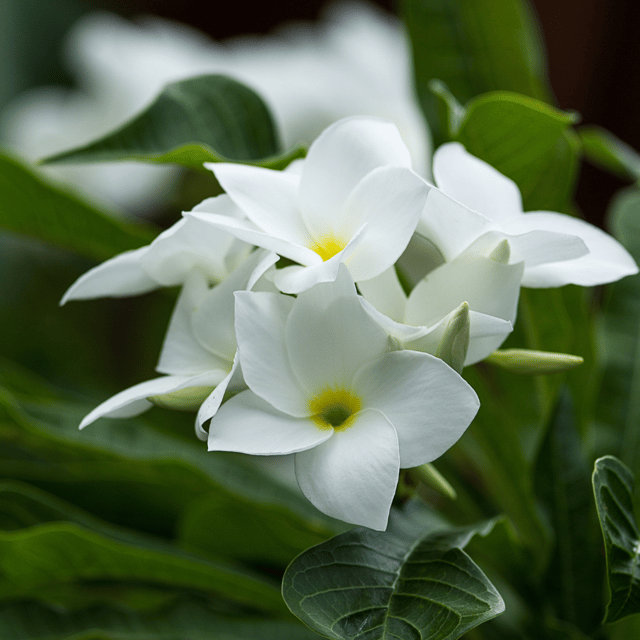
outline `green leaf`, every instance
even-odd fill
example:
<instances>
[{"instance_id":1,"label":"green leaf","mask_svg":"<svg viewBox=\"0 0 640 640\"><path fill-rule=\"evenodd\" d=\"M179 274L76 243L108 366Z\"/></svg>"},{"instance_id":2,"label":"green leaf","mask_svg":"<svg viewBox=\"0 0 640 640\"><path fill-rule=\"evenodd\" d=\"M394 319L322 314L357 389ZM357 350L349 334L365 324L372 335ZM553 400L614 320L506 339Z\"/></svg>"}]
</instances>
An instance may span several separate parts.
<instances>
[{"instance_id":1,"label":"green leaf","mask_svg":"<svg viewBox=\"0 0 640 640\"><path fill-rule=\"evenodd\" d=\"M477 96L469 101L461 112L460 107L441 84L432 83L433 89L447 104L450 114L449 138L462 143L470 153L482 159L516 182L521 191L525 210L541 210L562 211L566 209L573 195L581 149L579 139L571 127L577 120L576 115L558 110L543 102L519 94L503 91L492 92Z\"/></svg>"},{"instance_id":2,"label":"green leaf","mask_svg":"<svg viewBox=\"0 0 640 640\"><path fill-rule=\"evenodd\" d=\"M429 89L429 82L436 77L442 79L463 103L481 93L498 90L514 91L540 100L550 100L550 92L547 86L544 51L535 17L528 3L522 0L403 0L402 7L412 46L416 87L421 106L432 129L436 144L443 142L446 136L446 121L440 117L437 101Z\"/></svg>"},{"instance_id":3,"label":"green leaf","mask_svg":"<svg viewBox=\"0 0 640 640\"><path fill-rule=\"evenodd\" d=\"M603 428L598 432L601 439L599 450L603 452L613 452L637 474L640 469L640 383L640 274L625 278L608 286L606 303L604 307L602 327L603 357L604 364L595 416ZM615 236L629 251L636 261L640 261L640 192L634 188L621 193L612 204L609 213L610 225Z\"/></svg>"},{"instance_id":4,"label":"green leaf","mask_svg":"<svg viewBox=\"0 0 640 640\"><path fill-rule=\"evenodd\" d=\"M387 532L377 532L360 527L338 536L301 554L289 566L283 579L283 596L292 612L317 632L337 640L396 640L421 638L425 640L454 640L469 630L504 611L504 602L489 580L462 549L474 534L487 535L493 526L494 520L470 527L436 531L417 540Z\"/></svg>"},{"instance_id":5,"label":"green leaf","mask_svg":"<svg viewBox=\"0 0 640 640\"><path fill-rule=\"evenodd\" d=\"M190 589L206 594L214 594L233 602L272 613L281 613L283 608L278 591L273 584L256 574L219 561L215 562L184 552L175 546L141 534L109 525L54 497L21 483L0 483L0 598L36 597L55 602L69 598L73 602L99 598L105 584L117 587L145 585L178 590Z\"/></svg>"},{"instance_id":6,"label":"green leaf","mask_svg":"<svg viewBox=\"0 0 640 640\"><path fill-rule=\"evenodd\" d=\"M282 512L287 513L283 527L305 531L317 541L342 530L341 525L318 511L303 497L245 462L241 456L211 453L194 437L192 417L154 409L148 415L126 420L106 420L82 431L77 427L92 405L49 397L38 398L0 387L0 437L14 448L15 454L5 448L0 454L0 476L20 479L62 496L88 510L112 521L163 535L173 532L184 514L192 510L191 503L206 496L239 500L248 508L272 510L274 519ZM211 548L218 542L234 543L222 532L212 534ZM227 557L235 547L227 549L221 544L218 555ZM17 382L23 387L29 381L23 374ZM33 389L42 383L35 379Z\"/></svg>"},{"instance_id":7,"label":"green leaf","mask_svg":"<svg viewBox=\"0 0 640 640\"><path fill-rule=\"evenodd\" d=\"M312 640L319 637L299 624L259 619L242 620L222 616L213 604L191 597L154 611L141 613L122 607L97 606L76 610L66 611L33 601L19 601L0 607L0 637L15 640L151 640L275 640Z\"/></svg>"},{"instance_id":8,"label":"green leaf","mask_svg":"<svg viewBox=\"0 0 640 640\"><path fill-rule=\"evenodd\" d=\"M596 504L604 539L610 595L604 622L611 623L630 615L640 612L640 532L634 516L632 503L633 477L628 468L613 456L605 456L596 461L593 476L593 486Z\"/></svg>"},{"instance_id":9,"label":"green leaf","mask_svg":"<svg viewBox=\"0 0 640 640\"><path fill-rule=\"evenodd\" d=\"M237 496L207 494L193 503L183 516L179 525L177 540L187 549L205 555L217 556L224 555L244 562L265 565L286 566L292 558L306 549L323 541L328 537L327 530L304 520L283 506L255 503Z\"/></svg>"},{"instance_id":10,"label":"green leaf","mask_svg":"<svg viewBox=\"0 0 640 640\"><path fill-rule=\"evenodd\" d=\"M43 163L75 163L132 160L164 164L173 163L192 168L201 168L204 162L230 161L256 163L273 168L282 168L305 152L299 148L280 156L279 142L272 117L263 101L253 90L233 79L219 75L207 75L187 79L167 85L155 100L143 111L115 131L87 145L45 158Z\"/></svg>"},{"instance_id":11,"label":"green leaf","mask_svg":"<svg viewBox=\"0 0 640 640\"><path fill-rule=\"evenodd\" d=\"M635 181L640 181L640 154L609 131L599 126L583 126L578 130L586 158L595 164L623 178L629 178Z\"/></svg>"},{"instance_id":12,"label":"green leaf","mask_svg":"<svg viewBox=\"0 0 640 640\"><path fill-rule=\"evenodd\" d=\"M97 260L104 260L120 252L137 248L150 242L156 234L151 228L145 225L123 222L103 213L70 193L44 180L26 166L6 155L0 154L0 229L21 233L75 252Z\"/></svg>"},{"instance_id":13,"label":"green leaf","mask_svg":"<svg viewBox=\"0 0 640 640\"><path fill-rule=\"evenodd\" d=\"M554 610L558 619L570 622L586 633L592 632L599 624L601 618L603 571L593 555L599 544L599 528L590 490L590 463L583 450L577 427L575 413L569 394L565 392L561 395L536 464L536 484L537 492L544 506L554 533L554 547L544 577L544 591L548 606Z\"/></svg>"}]
</instances>

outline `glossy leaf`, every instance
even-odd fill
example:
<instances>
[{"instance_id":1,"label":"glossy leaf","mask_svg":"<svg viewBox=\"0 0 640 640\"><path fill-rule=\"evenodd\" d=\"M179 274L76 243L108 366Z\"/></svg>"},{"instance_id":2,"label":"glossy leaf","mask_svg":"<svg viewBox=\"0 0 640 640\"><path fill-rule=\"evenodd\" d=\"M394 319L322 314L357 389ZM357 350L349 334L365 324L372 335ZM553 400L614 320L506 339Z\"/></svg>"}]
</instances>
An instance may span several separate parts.
<instances>
[{"instance_id":1,"label":"glossy leaf","mask_svg":"<svg viewBox=\"0 0 640 640\"><path fill-rule=\"evenodd\" d=\"M147 108L115 131L87 145L45 158L44 163L76 163L127 160L135 160L157 163L171 163L193 168L201 168L204 162L228 161L251 162L274 168L285 166L302 152L298 149L281 156L276 130L270 113L261 98L251 89L237 81L221 75L206 75L183 80L167 85L160 94Z\"/></svg>"},{"instance_id":2,"label":"glossy leaf","mask_svg":"<svg viewBox=\"0 0 640 640\"><path fill-rule=\"evenodd\" d=\"M37 382L32 382L31 395L0 387L0 434L5 442L11 442L15 452L5 447L0 453L0 477L20 479L62 496L106 519L167 536L178 526L178 521L192 508L191 503L205 496L239 500L249 509L273 510L273 516L286 511L285 527L296 527L322 539L341 530L334 521L318 511L303 497L233 455L209 453L194 436L191 416L156 410L152 421L145 416L126 420L106 420L82 431L78 429L79 422L93 405L48 396L34 397ZM212 534L211 547L225 540L224 531L219 538ZM221 544L218 555L230 555ZM30 376L16 383L29 384Z\"/></svg>"},{"instance_id":3,"label":"glossy leaf","mask_svg":"<svg viewBox=\"0 0 640 640\"><path fill-rule=\"evenodd\" d=\"M0 485L0 598L38 597L57 602L59 598L83 601L88 596L95 597L102 587L99 583L142 585L181 590L188 589L218 596L251 607L274 613L283 611L279 594L273 584L256 574L225 564L204 559L156 539L109 525L56 498L26 485L8 482Z\"/></svg>"},{"instance_id":4,"label":"glossy leaf","mask_svg":"<svg viewBox=\"0 0 640 640\"><path fill-rule=\"evenodd\" d=\"M598 626L602 616L602 599L603 569L593 556L594 550L598 548L600 536L596 512L593 505L590 484L590 462L583 449L577 427L574 406L567 391L561 395L555 410L536 464L536 488L554 533L554 546L544 577L544 591L548 605L555 613L558 619L572 623L586 633L590 633Z\"/></svg>"},{"instance_id":5,"label":"glossy leaf","mask_svg":"<svg viewBox=\"0 0 640 640\"><path fill-rule=\"evenodd\" d=\"M206 494L192 504L185 512L179 524L178 540L184 548L209 556L224 556L248 563L284 567L298 554L306 549L323 541L328 537L326 529L304 520L283 506L255 503L237 496Z\"/></svg>"},{"instance_id":6,"label":"glossy leaf","mask_svg":"<svg viewBox=\"0 0 640 640\"><path fill-rule=\"evenodd\" d=\"M610 597L604 621L610 623L636 613L640 613L640 533L633 510L632 498L633 488L633 477L628 468L613 456L605 456L596 461L593 476L593 488L605 546Z\"/></svg>"},{"instance_id":7,"label":"glossy leaf","mask_svg":"<svg viewBox=\"0 0 640 640\"><path fill-rule=\"evenodd\" d=\"M77 610L64 610L47 606L34 601L19 601L0 607L0 637L16 640L150 640L210 640L214 639L226 640L313 640L317 635L299 624L259 619L241 620L222 616L214 605L191 598L182 600L158 610L138 612L122 607L94 606Z\"/></svg>"},{"instance_id":8,"label":"glossy leaf","mask_svg":"<svg viewBox=\"0 0 640 640\"><path fill-rule=\"evenodd\" d=\"M640 154L609 131L599 126L583 126L578 130L583 147L585 156L588 160L618 176L636 181L640 180Z\"/></svg>"},{"instance_id":9,"label":"glossy leaf","mask_svg":"<svg viewBox=\"0 0 640 640\"><path fill-rule=\"evenodd\" d=\"M471 99L462 110L445 87L438 83L432 83L432 88L446 102L449 113L449 138L461 142L469 152L487 162L516 182L521 191L525 211L539 210L560 211L565 210L573 194L581 150L579 139L571 127L577 120L577 115L558 110L543 102L519 94L503 91L487 93Z\"/></svg>"},{"instance_id":10,"label":"glossy leaf","mask_svg":"<svg viewBox=\"0 0 640 640\"><path fill-rule=\"evenodd\" d=\"M414 64L416 87L421 105L438 144L446 139L446 121L441 118L436 98L429 91L429 82L436 77L443 80L458 99L464 102L479 94L496 90L514 91L538 99L547 100L551 97L547 86L544 51L535 17L528 3L522 0L403 0L403 12L411 41Z\"/></svg>"},{"instance_id":11,"label":"glossy leaf","mask_svg":"<svg viewBox=\"0 0 640 640\"><path fill-rule=\"evenodd\" d=\"M150 242L157 234L150 226L124 222L107 215L85 202L42 178L26 166L6 155L0 154L0 229L27 235L97 260L104 260L120 252L137 248Z\"/></svg>"},{"instance_id":12,"label":"glossy leaf","mask_svg":"<svg viewBox=\"0 0 640 640\"><path fill-rule=\"evenodd\" d=\"M504 609L502 598L479 568L462 549L474 534L486 535L495 523L491 521L470 527L437 531L417 539L386 532L377 532L360 527L338 536L301 554L288 567L283 580L283 595L292 612L317 632L334 639L396 640L421 638L425 640L454 640L470 629L500 614Z\"/></svg>"}]
</instances>

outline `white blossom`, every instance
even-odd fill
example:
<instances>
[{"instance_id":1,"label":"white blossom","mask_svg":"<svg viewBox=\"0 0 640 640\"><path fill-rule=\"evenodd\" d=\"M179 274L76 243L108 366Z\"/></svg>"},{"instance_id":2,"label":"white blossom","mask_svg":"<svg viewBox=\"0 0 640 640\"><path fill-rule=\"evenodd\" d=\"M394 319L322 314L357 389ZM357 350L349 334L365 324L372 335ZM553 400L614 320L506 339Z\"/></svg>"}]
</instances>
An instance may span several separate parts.
<instances>
[{"instance_id":1,"label":"white blossom","mask_svg":"<svg viewBox=\"0 0 640 640\"><path fill-rule=\"evenodd\" d=\"M318 283L335 280L340 263L345 263L356 281L372 278L391 266L405 249L417 225L429 188L428 184L412 171L410 155L395 126L388 121L364 117L343 119L327 128L312 144L306 158L298 164L298 170L285 172L243 165L221 163L204 165L211 169L229 197L246 215L247 221L233 219L222 214L204 212L204 206L185 214L229 232L245 241L266 248L299 264L277 270L274 282L279 289L287 293L298 293Z\"/></svg>"},{"instance_id":2,"label":"white blossom","mask_svg":"<svg viewBox=\"0 0 640 640\"><path fill-rule=\"evenodd\" d=\"M236 292L236 328L239 357L248 389L227 401L212 419L209 434L209 449L260 455L295 454L295 471L301 490L317 508L332 516L379 530L385 530L400 468L417 466L436 459L458 440L478 410L478 396L464 380L443 361L428 354L410 351L390 351L386 333L364 310L344 266L335 282L318 284L294 298L280 294L253 292Z\"/></svg>"}]
</instances>

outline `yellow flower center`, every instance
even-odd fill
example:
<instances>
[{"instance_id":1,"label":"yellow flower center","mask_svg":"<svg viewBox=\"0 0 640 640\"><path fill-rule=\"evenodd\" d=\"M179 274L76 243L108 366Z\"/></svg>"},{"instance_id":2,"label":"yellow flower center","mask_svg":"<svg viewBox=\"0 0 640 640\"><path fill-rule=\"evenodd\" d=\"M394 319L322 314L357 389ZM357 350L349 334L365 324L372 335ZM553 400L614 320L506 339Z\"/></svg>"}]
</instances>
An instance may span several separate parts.
<instances>
[{"instance_id":1,"label":"yellow flower center","mask_svg":"<svg viewBox=\"0 0 640 640\"><path fill-rule=\"evenodd\" d=\"M327 261L338 253L343 250L347 243L344 239L337 237L332 233L323 236L313 244L310 248L320 256L323 261Z\"/></svg>"},{"instance_id":2,"label":"yellow flower center","mask_svg":"<svg viewBox=\"0 0 640 640\"><path fill-rule=\"evenodd\" d=\"M320 429L325 429L332 428L338 430L345 429L352 425L354 416L361 410L361 399L351 391L346 389L334 389L328 388L311 398L309 402L309 408L312 419Z\"/></svg>"}]
</instances>

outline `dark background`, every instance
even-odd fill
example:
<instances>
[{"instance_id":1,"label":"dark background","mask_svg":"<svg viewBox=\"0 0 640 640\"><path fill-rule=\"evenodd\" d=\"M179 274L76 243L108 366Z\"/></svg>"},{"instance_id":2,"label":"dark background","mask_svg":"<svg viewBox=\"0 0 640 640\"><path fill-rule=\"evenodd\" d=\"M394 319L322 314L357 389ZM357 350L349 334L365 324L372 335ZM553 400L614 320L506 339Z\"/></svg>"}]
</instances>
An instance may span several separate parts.
<instances>
[{"instance_id":1,"label":"dark background","mask_svg":"<svg viewBox=\"0 0 640 640\"><path fill-rule=\"evenodd\" d=\"M640 150L640 2L629 0L534 0L532 4L537 12L547 49L550 81L559 107L581 112L583 124L600 124L635 148ZM13 53L18 62L13 82L5 83L4 96L0 91L0 106L13 94L31 85L65 80L65 72L56 56L61 38L70 24L84 12L99 9L111 10L130 18L142 13L150 13L189 24L218 40L243 33L268 33L281 23L296 19L315 20L328 2L324 0L289 0L218 2L204 2L192 0L58 0L52 4L49 0L0 0L0 20L14 8L18 9L11 18L15 23L4 43L5 53ZM611 196L624 182L585 164L580 177L577 200L586 218L600 225ZM31 60L29 74L20 69L21 56L26 58L27 48ZM375 4L392 11L396 3L391 0L376 0ZM31 38L10 37L30 29Z\"/></svg>"}]
</instances>

